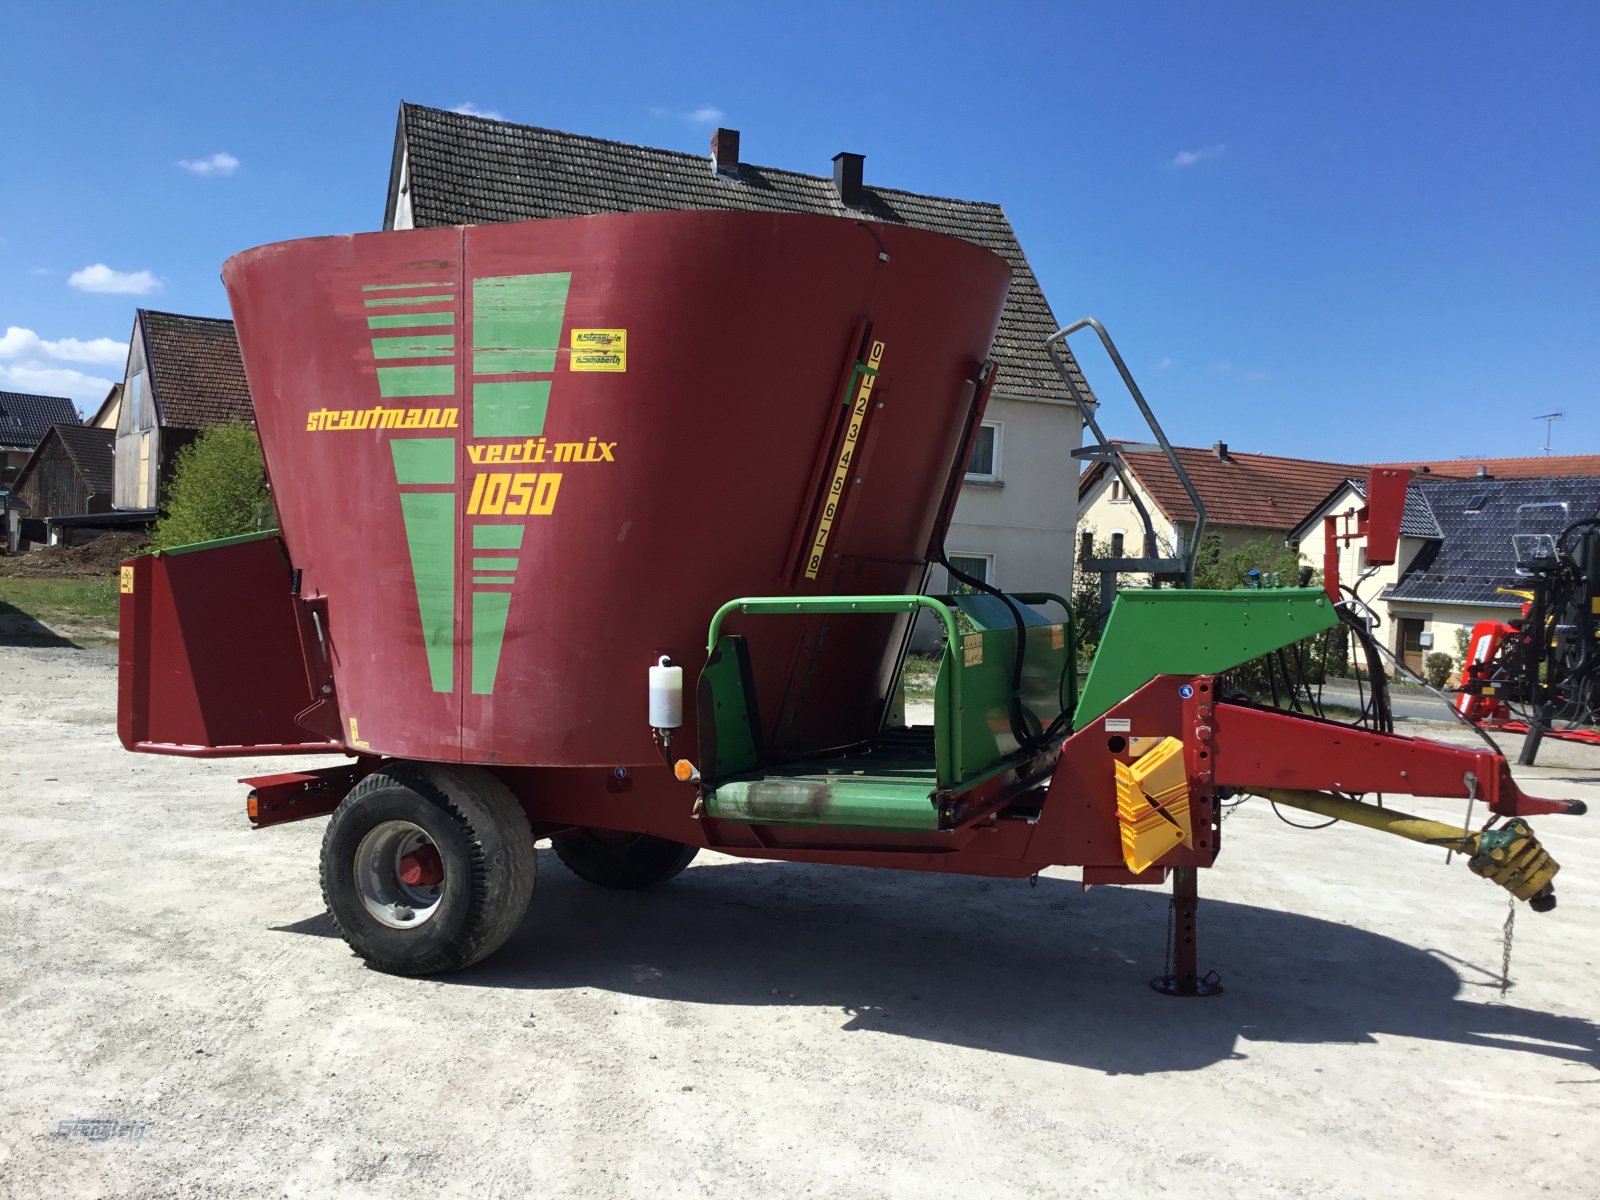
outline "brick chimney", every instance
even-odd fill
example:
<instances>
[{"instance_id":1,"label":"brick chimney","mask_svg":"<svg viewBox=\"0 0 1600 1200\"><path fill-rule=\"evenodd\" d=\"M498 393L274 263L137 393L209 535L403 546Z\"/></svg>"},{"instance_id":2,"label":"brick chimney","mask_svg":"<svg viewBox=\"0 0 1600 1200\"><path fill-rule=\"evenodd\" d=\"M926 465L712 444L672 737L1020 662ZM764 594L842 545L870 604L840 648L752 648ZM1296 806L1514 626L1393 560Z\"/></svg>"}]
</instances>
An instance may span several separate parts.
<instances>
[{"instance_id":1,"label":"brick chimney","mask_svg":"<svg viewBox=\"0 0 1600 1200\"><path fill-rule=\"evenodd\" d=\"M1228 450L1228 445L1226 442L1218 441L1213 443L1212 449L1213 453L1218 460L1225 462L1231 461Z\"/></svg>"},{"instance_id":2,"label":"brick chimney","mask_svg":"<svg viewBox=\"0 0 1600 1200\"><path fill-rule=\"evenodd\" d=\"M863 183L864 155L846 152L840 152L833 157L834 179L835 188L841 202L848 208L861 208L864 200Z\"/></svg>"},{"instance_id":3,"label":"brick chimney","mask_svg":"<svg viewBox=\"0 0 1600 1200\"><path fill-rule=\"evenodd\" d=\"M710 145L713 169L718 174L729 176L737 176L739 167L740 135L738 130L718 127L712 135Z\"/></svg>"}]
</instances>

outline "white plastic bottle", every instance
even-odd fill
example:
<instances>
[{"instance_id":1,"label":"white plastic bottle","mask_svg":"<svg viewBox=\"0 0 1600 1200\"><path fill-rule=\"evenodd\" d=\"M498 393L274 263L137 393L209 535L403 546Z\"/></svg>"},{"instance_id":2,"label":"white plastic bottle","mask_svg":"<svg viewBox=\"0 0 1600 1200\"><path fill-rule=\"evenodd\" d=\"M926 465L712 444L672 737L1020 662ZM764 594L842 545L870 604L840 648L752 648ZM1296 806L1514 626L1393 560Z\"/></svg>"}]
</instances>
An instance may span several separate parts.
<instances>
[{"instance_id":1,"label":"white plastic bottle","mask_svg":"<svg viewBox=\"0 0 1600 1200\"><path fill-rule=\"evenodd\" d=\"M683 723L683 672L681 667L671 664L669 657L661 656L657 664L649 668L649 722L652 727L663 730L678 729Z\"/></svg>"}]
</instances>

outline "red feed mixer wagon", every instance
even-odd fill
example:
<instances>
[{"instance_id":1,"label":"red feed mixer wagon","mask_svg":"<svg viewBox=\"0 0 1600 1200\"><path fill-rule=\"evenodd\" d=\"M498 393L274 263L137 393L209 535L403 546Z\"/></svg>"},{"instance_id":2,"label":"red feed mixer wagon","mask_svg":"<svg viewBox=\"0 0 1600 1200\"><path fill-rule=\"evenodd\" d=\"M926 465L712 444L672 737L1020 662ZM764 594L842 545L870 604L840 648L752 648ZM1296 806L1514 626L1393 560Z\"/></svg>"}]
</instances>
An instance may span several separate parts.
<instances>
[{"instance_id":1,"label":"red feed mixer wagon","mask_svg":"<svg viewBox=\"0 0 1600 1200\"><path fill-rule=\"evenodd\" d=\"M281 529L134 559L122 568L119 732L128 750L198 756L339 753L353 762L248 780L255 826L329 815L320 867L327 905L352 949L380 970L419 975L463 968L495 950L525 917L541 838L585 881L629 889L666 882L704 846L735 856L1024 878L1052 865L1081 866L1085 883L1175 884L1177 972L1157 985L1178 995L1216 990L1195 965L1196 870L1217 858L1220 801L1247 792L1464 852L1475 872L1548 909L1556 867L1522 817L1583 807L1521 794L1502 758L1225 699L1227 671L1338 624L1341 607L1316 589L1122 591L1081 691L1071 611L1053 594L918 595L944 535L995 373L989 354L1011 275L1003 259L966 241L896 225L811 215L644 213L325 238L267 246L235 256L224 267ZM945 634L931 727L897 720L897 678L917 615ZM1359 799L1377 793L1461 798L1469 807L1462 827L1420 820Z\"/></svg>"}]
</instances>

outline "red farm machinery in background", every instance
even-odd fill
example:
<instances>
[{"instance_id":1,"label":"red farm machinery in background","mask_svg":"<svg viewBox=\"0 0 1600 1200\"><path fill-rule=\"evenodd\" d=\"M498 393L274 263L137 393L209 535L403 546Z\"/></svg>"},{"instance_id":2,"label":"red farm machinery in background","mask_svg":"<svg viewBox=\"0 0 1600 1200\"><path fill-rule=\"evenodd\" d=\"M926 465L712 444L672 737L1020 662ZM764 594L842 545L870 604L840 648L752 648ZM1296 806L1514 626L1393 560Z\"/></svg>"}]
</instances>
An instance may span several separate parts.
<instances>
[{"instance_id":1,"label":"red farm machinery in background","mask_svg":"<svg viewBox=\"0 0 1600 1200\"><path fill-rule=\"evenodd\" d=\"M960 595L919 594L942 543L996 371L989 353L1011 273L1004 260L968 242L888 223L796 215L683 211L321 238L246 251L224 268L281 530L135 559L122 568L120 735L129 750L184 755L343 754L349 762L249 779L248 816L258 828L328 814L320 874L330 911L352 949L378 969L416 975L466 968L503 944L528 910L541 838L583 880L626 889L665 883L704 847L739 857L1025 878L1054 865L1080 867L1085 884L1174 884L1176 969L1156 986L1182 996L1218 990L1197 964L1197 876L1220 852L1220 805L1247 792L1464 853L1473 872L1548 910L1557 868L1524 819L1584 806L1521 793L1503 757L1284 711L1237 697L1229 672L1352 620L1341 595L1310 588L1124 590L1116 596L1082 687L1073 614L1059 595L1005 593L977 579ZM931 723L906 724L896 692L914 618L943 631ZM1373 793L1459 799L1469 806L1462 826L1420 820L1361 799ZM1110 352L1162 449L1167 441L1102 327L1086 320L1049 339L1059 365L1067 336L1091 326ZM1084 453L1121 460L1066 370L1063 384L1099 440ZM1143 571L1190 583L1194 557L1160 559L1150 538Z\"/></svg>"},{"instance_id":2,"label":"red farm machinery in background","mask_svg":"<svg viewBox=\"0 0 1600 1200\"><path fill-rule=\"evenodd\" d=\"M1525 735L1518 762L1531 766L1545 737L1600 747L1600 531L1600 516L1572 513L1561 501L1520 504L1515 527L1502 533L1514 548L1517 587L1499 587L1497 592L1523 602L1516 618L1478 621L1472 626L1454 692L1453 707L1459 718L1479 729ZM1370 471L1366 506L1352 512L1324 517L1324 585L1330 599L1355 604L1371 624L1378 618L1339 577L1339 548L1357 541L1364 542L1368 568L1395 565L1411 470L1384 466ZM1382 669L1372 670L1376 707L1387 707ZM1399 671L1406 670L1396 655L1387 656Z\"/></svg>"}]
</instances>

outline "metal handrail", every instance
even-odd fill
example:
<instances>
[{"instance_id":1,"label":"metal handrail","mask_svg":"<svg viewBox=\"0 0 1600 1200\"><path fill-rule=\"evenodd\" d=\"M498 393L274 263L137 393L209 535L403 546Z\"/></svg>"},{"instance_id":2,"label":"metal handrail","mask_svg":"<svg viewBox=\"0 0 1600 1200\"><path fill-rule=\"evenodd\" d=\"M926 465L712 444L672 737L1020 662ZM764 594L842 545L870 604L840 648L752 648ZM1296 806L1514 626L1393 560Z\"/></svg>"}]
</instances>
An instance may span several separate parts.
<instances>
[{"instance_id":1,"label":"metal handrail","mask_svg":"<svg viewBox=\"0 0 1600 1200\"><path fill-rule=\"evenodd\" d=\"M858 596L764 597L743 597L726 602L714 614L708 632L707 655L714 651L724 619L735 612L757 615L804 615L818 613L839 613L882 614L910 612L923 608L937 612L946 629L944 658L953 662L959 644L956 623L951 609L936 599L920 595L864 595ZM951 716L961 711L961 672L952 670L949 674L949 692ZM951 718L941 732L946 738L959 736L960 721Z\"/></svg>"},{"instance_id":2,"label":"metal handrail","mask_svg":"<svg viewBox=\"0 0 1600 1200\"><path fill-rule=\"evenodd\" d=\"M1100 445L1113 452L1112 465L1145 525L1147 542L1145 555L1154 556L1152 522L1123 468L1121 457L1099 427L1093 412L1093 403L1079 390L1059 349L1072 334L1086 327L1095 331L1195 509L1196 517L1193 535L1184 555L1186 586L1193 587L1195 565L1206 522L1204 504L1106 329L1096 318L1085 317L1055 332L1045 340L1045 347L1071 396Z\"/></svg>"},{"instance_id":3,"label":"metal handrail","mask_svg":"<svg viewBox=\"0 0 1600 1200\"><path fill-rule=\"evenodd\" d=\"M714 650L722 622L735 611L759 615L804 615L810 613L847 613L878 614L911 612L923 607L937 612L945 624L948 645L954 646L958 639L953 616L948 607L933 598L917 595L863 595L857 596L765 597L743 597L726 602L714 614L708 631L707 654Z\"/></svg>"}]
</instances>

